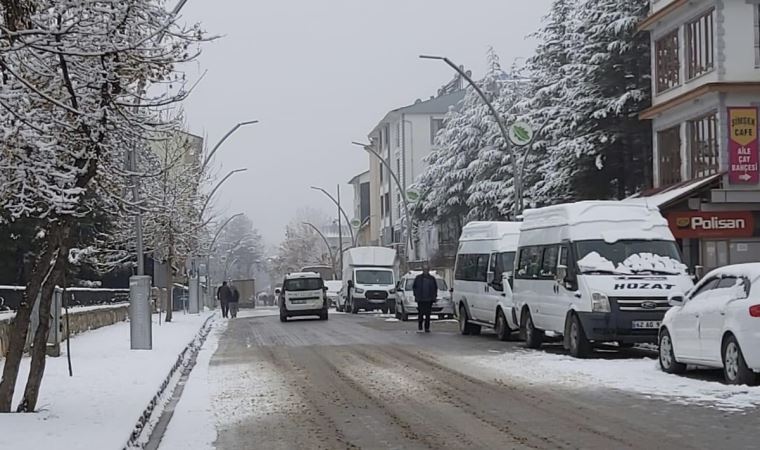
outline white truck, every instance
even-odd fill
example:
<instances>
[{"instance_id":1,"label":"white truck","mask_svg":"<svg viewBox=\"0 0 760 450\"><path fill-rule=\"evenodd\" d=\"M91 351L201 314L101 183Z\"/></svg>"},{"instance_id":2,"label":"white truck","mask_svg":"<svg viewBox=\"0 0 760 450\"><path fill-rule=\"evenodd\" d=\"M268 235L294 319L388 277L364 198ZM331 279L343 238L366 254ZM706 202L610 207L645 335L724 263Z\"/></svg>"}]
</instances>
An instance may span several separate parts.
<instances>
[{"instance_id":1,"label":"white truck","mask_svg":"<svg viewBox=\"0 0 760 450\"><path fill-rule=\"evenodd\" d=\"M395 313L396 291L396 284L398 269L398 258L395 250L383 247L356 247L348 250L344 253L343 274L343 285L340 295L342 296L346 311L356 314L361 310L370 311L380 310L384 313Z\"/></svg>"}]
</instances>

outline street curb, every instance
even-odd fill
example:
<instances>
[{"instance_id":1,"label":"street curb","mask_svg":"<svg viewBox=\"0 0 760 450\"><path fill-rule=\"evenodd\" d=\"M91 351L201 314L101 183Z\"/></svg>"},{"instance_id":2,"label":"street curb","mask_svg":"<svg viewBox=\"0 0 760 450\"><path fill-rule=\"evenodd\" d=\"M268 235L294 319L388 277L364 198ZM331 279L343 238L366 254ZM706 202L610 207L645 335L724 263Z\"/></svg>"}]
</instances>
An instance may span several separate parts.
<instances>
[{"instance_id":1,"label":"street curb","mask_svg":"<svg viewBox=\"0 0 760 450\"><path fill-rule=\"evenodd\" d=\"M178 356L176 361L153 397L147 405L138 419L123 450L143 449L148 442L154 426L160 417L164 407L176 387L181 373L179 369L183 368L193 361L201 349L211 329L211 323L216 315L215 313L207 318L193 339L182 351Z\"/></svg>"}]
</instances>

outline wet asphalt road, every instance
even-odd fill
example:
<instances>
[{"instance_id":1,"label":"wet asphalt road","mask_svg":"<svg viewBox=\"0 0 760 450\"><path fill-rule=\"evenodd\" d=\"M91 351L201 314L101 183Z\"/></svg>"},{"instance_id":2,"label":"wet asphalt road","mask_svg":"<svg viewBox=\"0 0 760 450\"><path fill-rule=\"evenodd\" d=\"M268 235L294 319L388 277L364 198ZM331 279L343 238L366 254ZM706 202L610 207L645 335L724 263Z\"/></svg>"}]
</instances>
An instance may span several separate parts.
<instances>
[{"instance_id":1,"label":"wet asphalt road","mask_svg":"<svg viewBox=\"0 0 760 450\"><path fill-rule=\"evenodd\" d=\"M216 445L218 449L332 449L355 448L378 449L463 449L530 448L534 449L705 448L725 449L758 448L759 412L727 413L706 407L685 406L604 389L583 392L511 385L493 380L456 363L456 356L486 354L493 349L507 350L520 347L522 343L498 342L493 335L466 337L458 335L455 322L434 322L432 334L416 334L416 323L388 322L378 316L333 314L327 322L303 319L280 323L277 316L242 318L231 321L211 362L209 376L216 387L215 414L221 418Z\"/></svg>"}]
</instances>

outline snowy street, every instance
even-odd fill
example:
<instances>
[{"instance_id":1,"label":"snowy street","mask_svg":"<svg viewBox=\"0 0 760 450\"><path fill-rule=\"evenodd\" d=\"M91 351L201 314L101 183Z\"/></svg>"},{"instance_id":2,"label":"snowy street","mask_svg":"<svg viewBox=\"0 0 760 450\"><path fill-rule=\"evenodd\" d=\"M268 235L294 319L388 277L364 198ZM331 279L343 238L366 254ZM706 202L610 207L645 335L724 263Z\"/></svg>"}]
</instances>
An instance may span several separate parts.
<instances>
[{"instance_id":1,"label":"snowy street","mask_svg":"<svg viewBox=\"0 0 760 450\"><path fill-rule=\"evenodd\" d=\"M332 314L328 322L304 319L280 323L275 310L244 311L242 316L216 328L203 349L160 448L277 449L306 448L604 448L756 448L755 436L745 431L759 427L760 388L724 386L720 373L699 370L683 377L661 373L649 350L602 351L589 360L574 360L553 346L541 351L526 350L523 343L497 341L494 335L460 336L453 321L434 322L432 334L416 334L416 322L404 323L380 314Z\"/></svg>"}]
</instances>

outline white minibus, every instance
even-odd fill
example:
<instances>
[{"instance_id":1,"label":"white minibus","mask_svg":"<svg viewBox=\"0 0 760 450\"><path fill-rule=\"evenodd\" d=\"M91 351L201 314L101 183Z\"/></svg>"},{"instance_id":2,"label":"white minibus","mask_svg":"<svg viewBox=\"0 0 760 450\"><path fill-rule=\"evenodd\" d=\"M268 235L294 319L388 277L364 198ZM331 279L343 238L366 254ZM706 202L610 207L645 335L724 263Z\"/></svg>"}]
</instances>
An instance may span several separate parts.
<instances>
[{"instance_id":1,"label":"white minibus","mask_svg":"<svg viewBox=\"0 0 760 450\"><path fill-rule=\"evenodd\" d=\"M460 240L456 260L453 288L454 310L460 325L460 332L466 335L480 333L481 327L494 328L500 340L508 340L512 333L518 330L517 316L513 310L511 283L515 256L520 230L520 223L512 222L471 222L464 227Z\"/></svg>"},{"instance_id":2,"label":"white minibus","mask_svg":"<svg viewBox=\"0 0 760 450\"><path fill-rule=\"evenodd\" d=\"M662 319L669 307L668 296L671 291L685 292L694 285L681 261L680 251L667 222L656 208L640 203L609 201L586 201L525 211L515 264L514 303L519 316L521 334L529 348L539 348L548 334L563 339L565 346L575 358L589 356L595 344L615 342L624 347L640 343L655 343Z\"/></svg>"}]
</instances>

